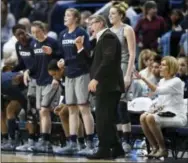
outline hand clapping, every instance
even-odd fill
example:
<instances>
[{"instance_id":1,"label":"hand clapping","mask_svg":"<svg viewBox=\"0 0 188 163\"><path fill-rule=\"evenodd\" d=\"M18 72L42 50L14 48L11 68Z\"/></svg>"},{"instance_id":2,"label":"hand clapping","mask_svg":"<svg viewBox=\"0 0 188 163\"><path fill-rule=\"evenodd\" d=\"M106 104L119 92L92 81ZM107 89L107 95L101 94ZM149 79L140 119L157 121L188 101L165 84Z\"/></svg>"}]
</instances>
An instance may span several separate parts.
<instances>
[{"instance_id":1,"label":"hand clapping","mask_svg":"<svg viewBox=\"0 0 188 163\"><path fill-rule=\"evenodd\" d=\"M47 54L47 55L51 55L52 53L52 48L48 46L42 46L42 48L43 52Z\"/></svg>"},{"instance_id":2,"label":"hand clapping","mask_svg":"<svg viewBox=\"0 0 188 163\"><path fill-rule=\"evenodd\" d=\"M78 50L82 49L83 48L84 40L84 36L79 36L75 39L75 43Z\"/></svg>"}]
</instances>

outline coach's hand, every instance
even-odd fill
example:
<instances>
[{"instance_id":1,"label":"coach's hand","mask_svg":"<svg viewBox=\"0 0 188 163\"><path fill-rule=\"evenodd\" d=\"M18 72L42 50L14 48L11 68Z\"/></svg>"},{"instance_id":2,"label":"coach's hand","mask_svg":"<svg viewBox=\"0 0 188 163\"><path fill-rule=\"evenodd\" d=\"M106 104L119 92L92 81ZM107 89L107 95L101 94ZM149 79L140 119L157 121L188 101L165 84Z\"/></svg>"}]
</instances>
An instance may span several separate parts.
<instances>
[{"instance_id":1,"label":"coach's hand","mask_svg":"<svg viewBox=\"0 0 188 163\"><path fill-rule=\"evenodd\" d=\"M98 81L94 79L92 79L89 84L88 87L88 91L95 92L96 92L97 84L98 86Z\"/></svg>"}]
</instances>

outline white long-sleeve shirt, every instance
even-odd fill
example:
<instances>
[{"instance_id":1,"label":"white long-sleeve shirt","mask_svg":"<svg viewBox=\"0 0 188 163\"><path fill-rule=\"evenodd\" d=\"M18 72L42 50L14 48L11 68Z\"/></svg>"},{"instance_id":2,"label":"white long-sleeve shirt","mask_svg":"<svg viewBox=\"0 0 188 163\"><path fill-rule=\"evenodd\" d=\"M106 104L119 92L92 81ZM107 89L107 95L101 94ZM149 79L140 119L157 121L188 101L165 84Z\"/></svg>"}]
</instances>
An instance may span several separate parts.
<instances>
[{"instance_id":1,"label":"white long-sleeve shirt","mask_svg":"<svg viewBox=\"0 0 188 163\"><path fill-rule=\"evenodd\" d=\"M161 111L164 112L169 111L174 113L177 115L186 116L187 110L184 104L183 94L184 92L184 85L185 85L178 77L174 77L174 78L167 80L164 79L164 78L160 80L159 84L155 92L158 96L156 100L153 101L157 102L157 106L164 106L164 109Z\"/></svg>"}]
</instances>

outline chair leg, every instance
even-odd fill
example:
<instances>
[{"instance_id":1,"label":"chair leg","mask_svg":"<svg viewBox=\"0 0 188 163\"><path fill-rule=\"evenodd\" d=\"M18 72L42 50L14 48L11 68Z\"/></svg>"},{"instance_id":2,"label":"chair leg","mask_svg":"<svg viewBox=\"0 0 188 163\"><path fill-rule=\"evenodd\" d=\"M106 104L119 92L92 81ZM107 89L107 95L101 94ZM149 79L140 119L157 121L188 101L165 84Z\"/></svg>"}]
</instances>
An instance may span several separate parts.
<instances>
[{"instance_id":1,"label":"chair leg","mask_svg":"<svg viewBox=\"0 0 188 163\"><path fill-rule=\"evenodd\" d=\"M187 152L188 150L187 146L188 148L188 140L185 140L184 144L183 142L183 151L180 157L181 158L183 158L184 155L187 149Z\"/></svg>"},{"instance_id":2,"label":"chair leg","mask_svg":"<svg viewBox=\"0 0 188 163\"><path fill-rule=\"evenodd\" d=\"M180 159L182 159L186 151L183 151L180 157Z\"/></svg>"},{"instance_id":3,"label":"chair leg","mask_svg":"<svg viewBox=\"0 0 188 163\"><path fill-rule=\"evenodd\" d=\"M175 135L170 138L171 142L170 145L171 143L170 147L171 145L172 155L175 160L177 160L178 150L177 152L176 141L176 135Z\"/></svg>"}]
</instances>

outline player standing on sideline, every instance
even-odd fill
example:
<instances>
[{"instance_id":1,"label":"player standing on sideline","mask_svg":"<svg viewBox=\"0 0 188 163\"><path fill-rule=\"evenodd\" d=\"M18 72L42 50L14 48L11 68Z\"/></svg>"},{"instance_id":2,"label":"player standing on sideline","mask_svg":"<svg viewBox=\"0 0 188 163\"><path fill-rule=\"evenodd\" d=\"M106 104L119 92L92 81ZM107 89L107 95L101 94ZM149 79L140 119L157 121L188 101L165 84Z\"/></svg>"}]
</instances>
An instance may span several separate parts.
<instances>
[{"instance_id":1,"label":"player standing on sideline","mask_svg":"<svg viewBox=\"0 0 188 163\"><path fill-rule=\"evenodd\" d=\"M87 137L87 146L84 150L79 152L79 154L88 154L93 152L93 146L94 124L94 120L89 107L88 100L89 93L88 92L87 86L90 80L89 73L89 68L90 66L88 61L89 59L89 53L90 49L89 38L87 32L83 28L79 27L80 19L80 15L79 11L73 8L70 8L65 11L64 23L67 29L63 31L60 35L59 41L61 49L62 58L64 58L64 62L59 61L58 65L61 69L65 63L65 95L66 103L69 107L70 138L71 142L68 146L64 147L59 153L73 153L77 151L77 142L76 144L77 139L79 123L79 112L81 113ZM82 48L86 50L88 54L83 55L78 51L77 42L83 42L83 46Z\"/></svg>"},{"instance_id":2,"label":"player standing on sideline","mask_svg":"<svg viewBox=\"0 0 188 163\"><path fill-rule=\"evenodd\" d=\"M36 143L34 147L33 147L29 149L33 151L46 152L52 152L52 146L50 142L51 126L51 117L50 113L52 108L56 107L58 105L61 93L61 88L59 87L59 83L48 74L48 63L54 58L58 58L57 52L58 50L58 45L57 41L45 35L45 28L43 23L39 21L36 21L32 23L31 27L31 31L32 35L37 39L33 42L32 47L34 51L35 57L36 82L37 86L36 87L36 105L37 109L40 109L40 127L41 139L39 139L38 143ZM25 82L27 81L26 80L29 76L30 71L28 71L24 74L25 76Z\"/></svg>"},{"instance_id":3,"label":"player standing on sideline","mask_svg":"<svg viewBox=\"0 0 188 163\"><path fill-rule=\"evenodd\" d=\"M121 43L121 54L122 52L121 59L121 68L123 72L125 87L126 91L122 94L118 108L118 115L120 122L121 123L117 124L117 128L120 138L122 135L122 131L123 133L123 140L124 138L123 146L125 153L130 152L131 148L130 143L131 123L130 118L128 111L127 101L129 96L128 94L131 83L133 70L135 59L135 46L136 44L134 31L131 26L128 25L123 23L123 21L125 17L126 10L128 6L125 2L121 2L119 3L115 2L110 9L109 14L109 18L110 22L113 26L111 27L111 31L115 33L119 39Z\"/></svg>"}]
</instances>

